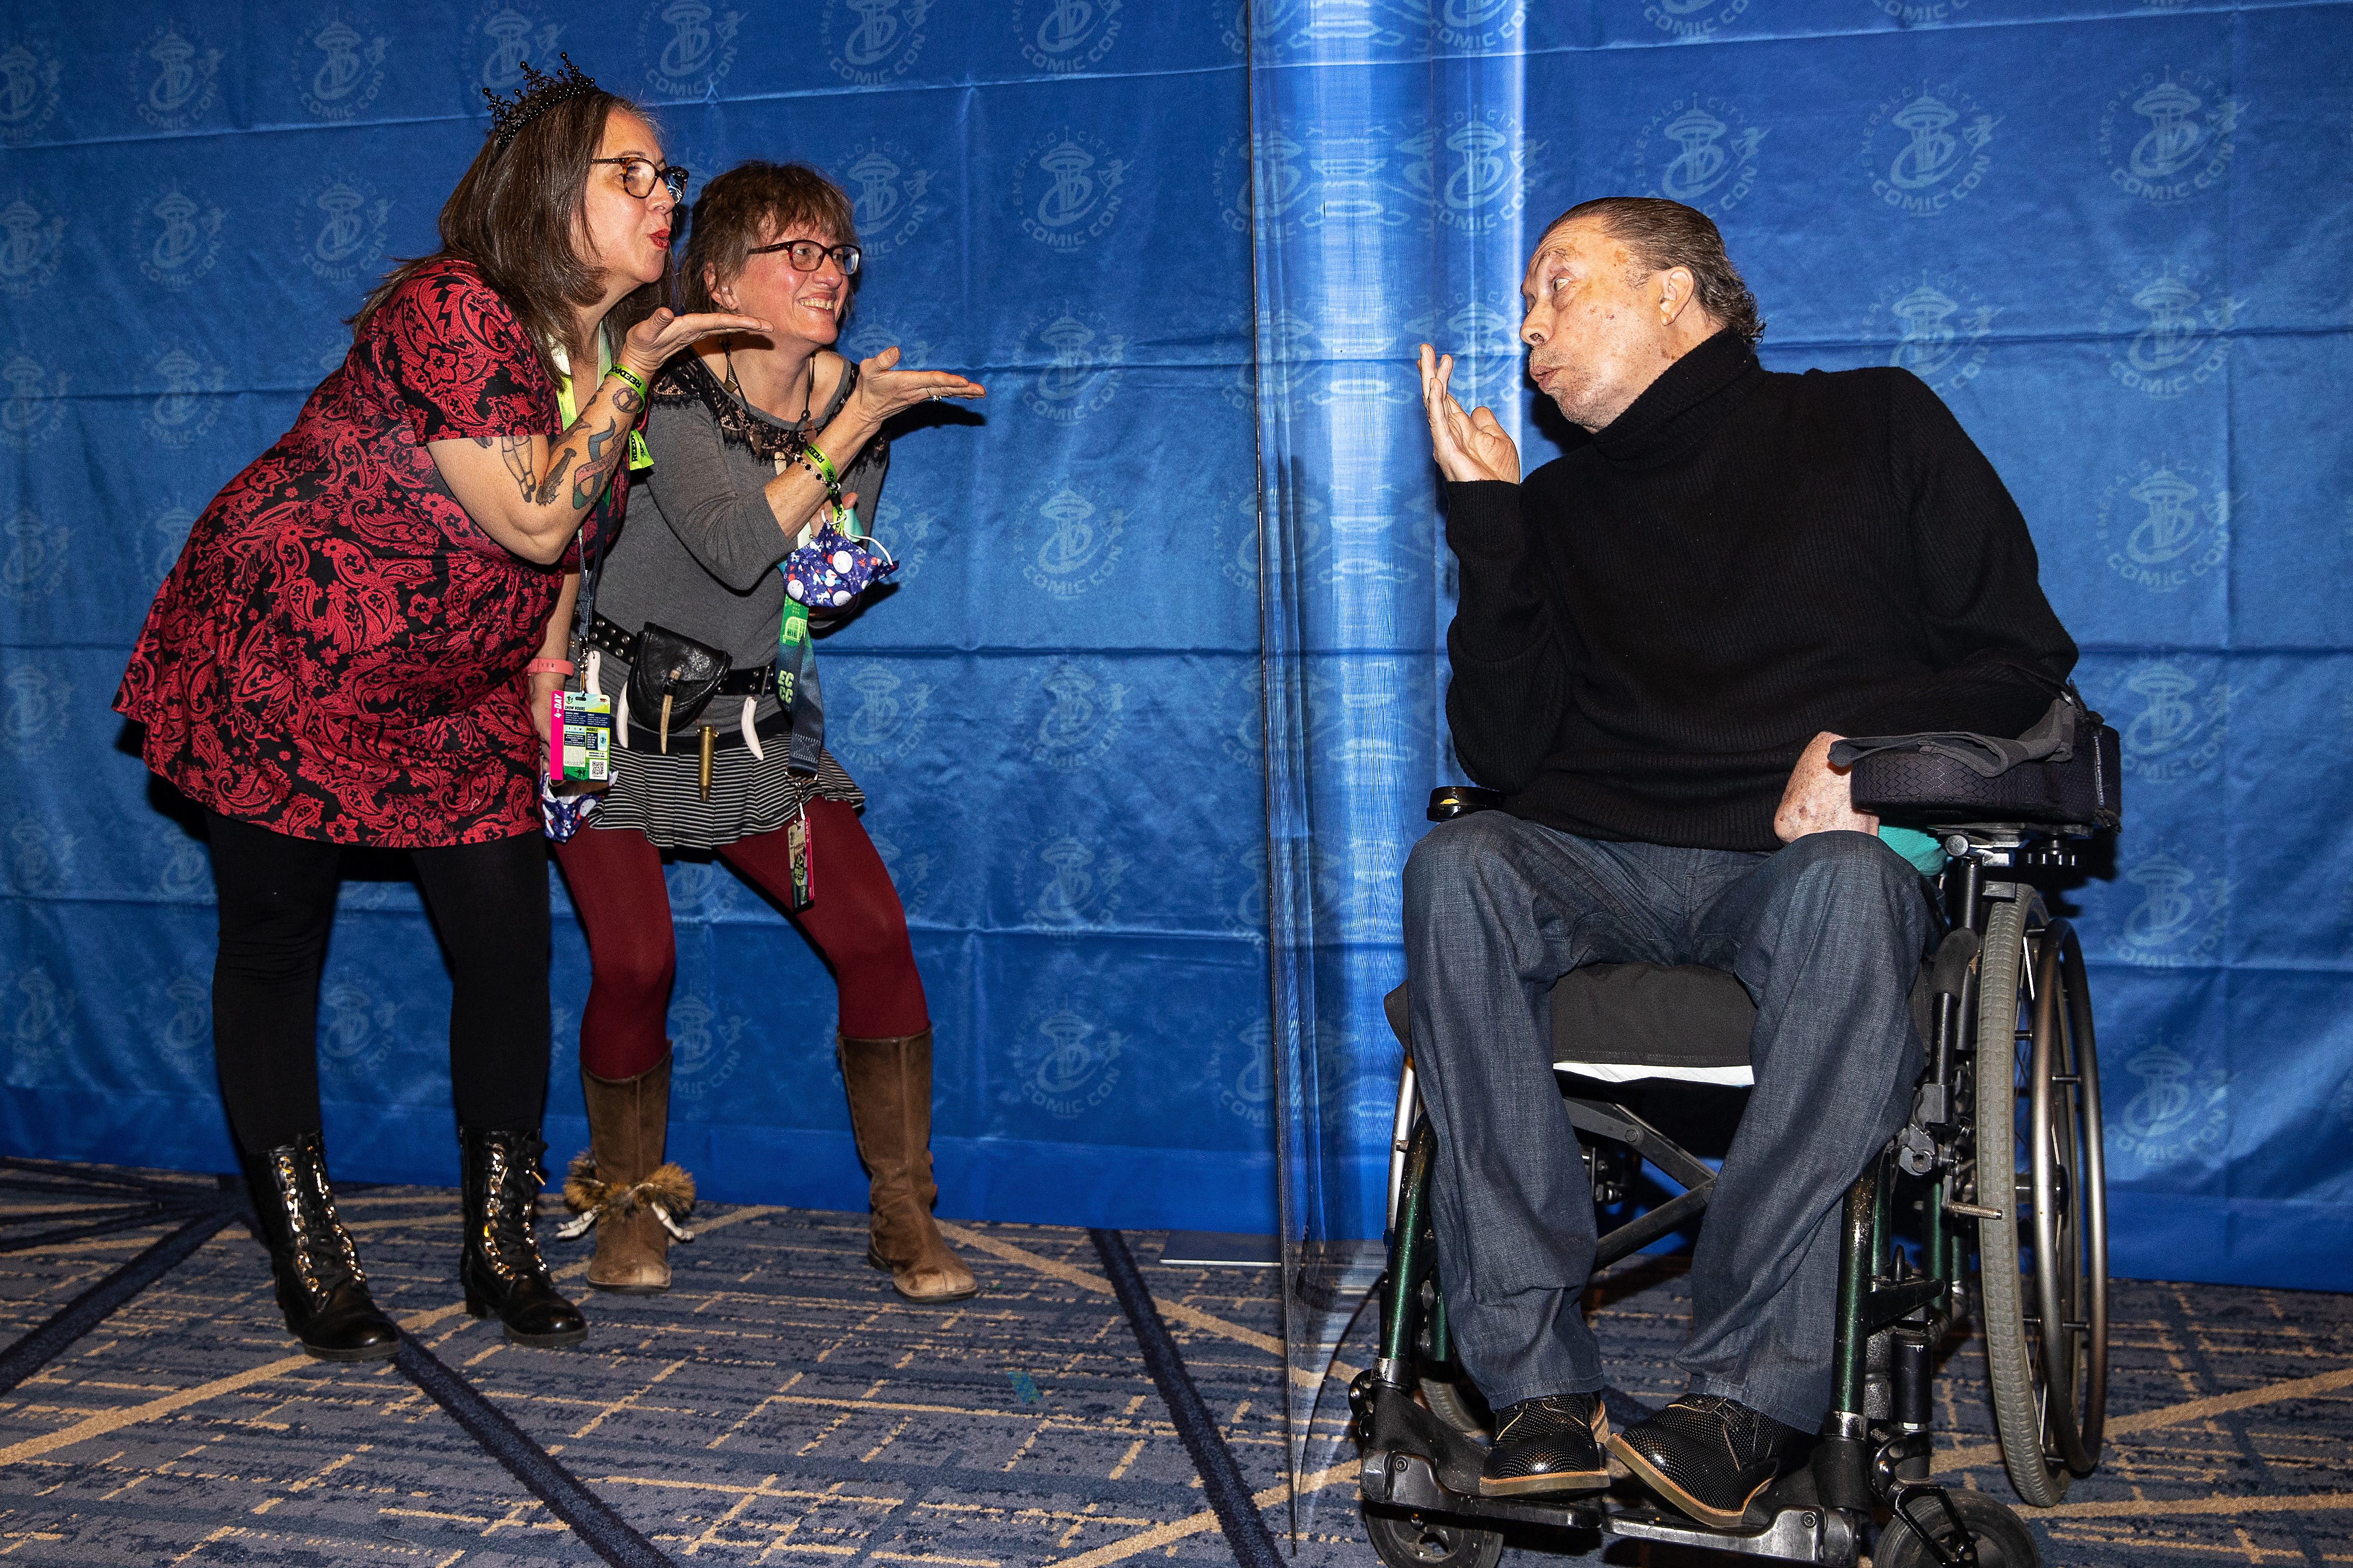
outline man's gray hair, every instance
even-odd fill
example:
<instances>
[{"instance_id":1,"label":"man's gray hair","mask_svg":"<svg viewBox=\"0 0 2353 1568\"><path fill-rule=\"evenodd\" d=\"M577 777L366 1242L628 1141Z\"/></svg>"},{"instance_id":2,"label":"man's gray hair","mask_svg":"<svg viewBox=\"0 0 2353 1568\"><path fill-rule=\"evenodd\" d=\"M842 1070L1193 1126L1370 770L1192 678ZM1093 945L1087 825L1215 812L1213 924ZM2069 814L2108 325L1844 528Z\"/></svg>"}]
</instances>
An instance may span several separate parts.
<instances>
[{"instance_id":1,"label":"man's gray hair","mask_svg":"<svg viewBox=\"0 0 2353 1568\"><path fill-rule=\"evenodd\" d=\"M1651 273L1682 267L1693 273L1697 300L1715 321L1741 334L1752 346L1763 337L1766 325L1752 292L1728 258L1719 229L1704 214L1680 203L1659 198L1618 196L1590 200L1575 205L1546 227L1546 234L1574 219L1596 219L1609 236L1627 247L1641 266Z\"/></svg>"}]
</instances>

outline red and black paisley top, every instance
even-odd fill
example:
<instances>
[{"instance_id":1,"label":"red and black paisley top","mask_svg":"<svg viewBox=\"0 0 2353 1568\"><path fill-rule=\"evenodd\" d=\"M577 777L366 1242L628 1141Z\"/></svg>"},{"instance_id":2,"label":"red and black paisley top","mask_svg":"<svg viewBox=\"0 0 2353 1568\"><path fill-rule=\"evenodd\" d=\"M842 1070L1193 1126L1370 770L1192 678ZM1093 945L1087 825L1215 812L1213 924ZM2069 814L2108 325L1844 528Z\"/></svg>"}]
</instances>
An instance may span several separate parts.
<instances>
[{"instance_id":1,"label":"red and black paisley top","mask_svg":"<svg viewBox=\"0 0 2353 1568\"><path fill-rule=\"evenodd\" d=\"M384 301L341 366L315 389L292 429L220 491L198 520L153 605L113 705L143 726L146 763L203 807L292 837L397 848L480 843L538 831L536 726L525 711L524 667L536 654L574 553L554 568L523 562L485 535L443 484L425 444L438 439L560 432L556 395L520 321L469 262L449 259L419 269ZM587 524L602 532L624 505L627 474L618 473Z\"/></svg>"}]
</instances>

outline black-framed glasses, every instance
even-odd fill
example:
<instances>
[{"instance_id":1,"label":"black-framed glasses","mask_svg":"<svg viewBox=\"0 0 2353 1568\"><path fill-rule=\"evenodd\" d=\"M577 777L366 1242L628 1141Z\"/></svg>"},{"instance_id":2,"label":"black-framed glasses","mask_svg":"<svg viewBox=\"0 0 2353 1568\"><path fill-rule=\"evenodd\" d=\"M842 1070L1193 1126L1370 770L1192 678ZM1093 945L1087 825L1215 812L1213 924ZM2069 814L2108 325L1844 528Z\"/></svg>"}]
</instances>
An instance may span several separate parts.
<instances>
[{"instance_id":1,"label":"black-framed glasses","mask_svg":"<svg viewBox=\"0 0 2353 1568\"><path fill-rule=\"evenodd\" d=\"M620 165L624 189L631 197L641 199L650 195L657 179L666 185L674 202L681 200L691 175L689 169L674 165L657 166L644 157L633 156L591 158L591 164L610 163Z\"/></svg>"},{"instance_id":2,"label":"black-framed glasses","mask_svg":"<svg viewBox=\"0 0 2353 1568\"><path fill-rule=\"evenodd\" d=\"M862 253L858 246L845 244L828 247L813 240L802 239L753 247L745 253L747 257L785 251L793 268L802 272L812 272L818 269L826 257L831 257L845 278L856 275L861 266Z\"/></svg>"}]
</instances>

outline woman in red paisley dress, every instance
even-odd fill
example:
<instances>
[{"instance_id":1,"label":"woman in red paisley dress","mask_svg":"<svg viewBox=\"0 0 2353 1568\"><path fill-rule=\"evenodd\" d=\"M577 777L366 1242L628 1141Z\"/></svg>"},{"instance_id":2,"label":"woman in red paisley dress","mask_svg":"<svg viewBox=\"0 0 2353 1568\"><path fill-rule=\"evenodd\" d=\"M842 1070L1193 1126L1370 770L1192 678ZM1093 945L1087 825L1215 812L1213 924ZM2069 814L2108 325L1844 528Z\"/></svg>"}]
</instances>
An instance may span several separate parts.
<instances>
[{"instance_id":1,"label":"woman in red paisley dress","mask_svg":"<svg viewBox=\"0 0 2353 1568\"><path fill-rule=\"evenodd\" d=\"M320 975L345 845L407 850L452 970L450 1057L467 1221L459 1272L470 1310L497 1312L511 1340L537 1346L578 1342L586 1323L554 1288L532 1231L549 1041L547 864L539 813L540 742L533 720L563 680L580 540L608 535L625 503L628 441L662 362L702 335L765 322L658 309L685 172L667 167L651 125L568 64L494 109L494 128L440 212L440 251L396 268L362 306L347 360L313 392L292 430L227 486L201 516L151 609L114 706L144 727L145 762L206 812L220 911L213 1025L223 1096L260 1213L287 1326L313 1356L345 1362L390 1357L398 1331L373 1302L351 1237L336 1219L321 1134L315 1026Z\"/></svg>"}]
</instances>

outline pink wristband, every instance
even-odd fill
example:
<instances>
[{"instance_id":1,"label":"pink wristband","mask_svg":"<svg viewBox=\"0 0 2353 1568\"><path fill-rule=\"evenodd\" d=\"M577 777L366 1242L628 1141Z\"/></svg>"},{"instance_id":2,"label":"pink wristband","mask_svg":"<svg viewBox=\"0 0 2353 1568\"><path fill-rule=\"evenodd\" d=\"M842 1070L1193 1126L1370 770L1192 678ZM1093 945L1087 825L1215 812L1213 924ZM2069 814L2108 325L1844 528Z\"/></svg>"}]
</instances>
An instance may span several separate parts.
<instances>
[{"instance_id":1,"label":"pink wristband","mask_svg":"<svg viewBox=\"0 0 2353 1568\"><path fill-rule=\"evenodd\" d=\"M533 659L526 666L526 672L532 674L553 673L569 675L575 672L575 666L569 660L542 658Z\"/></svg>"}]
</instances>

